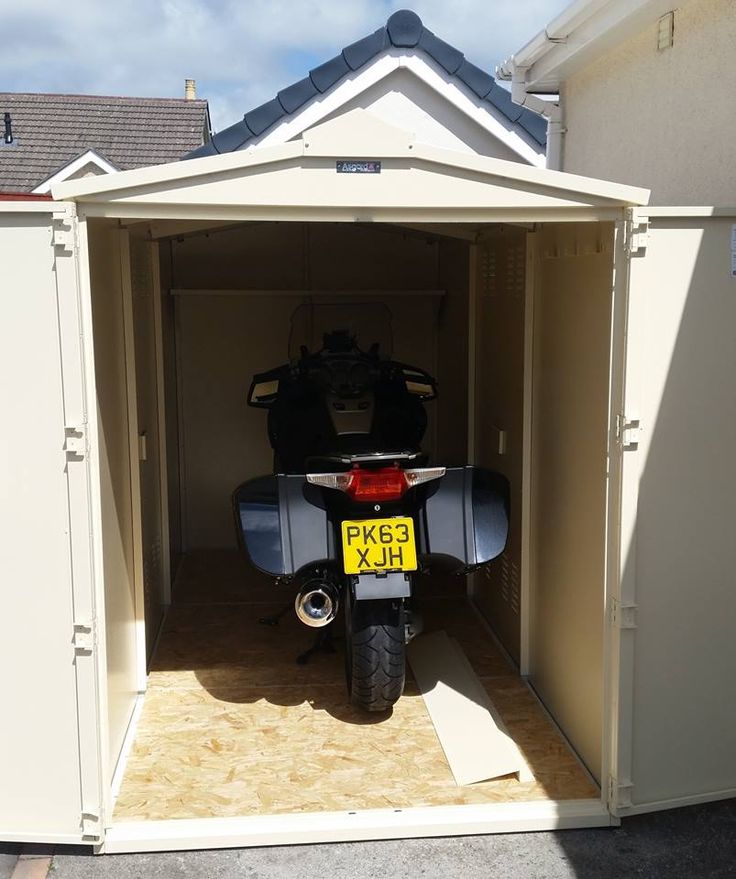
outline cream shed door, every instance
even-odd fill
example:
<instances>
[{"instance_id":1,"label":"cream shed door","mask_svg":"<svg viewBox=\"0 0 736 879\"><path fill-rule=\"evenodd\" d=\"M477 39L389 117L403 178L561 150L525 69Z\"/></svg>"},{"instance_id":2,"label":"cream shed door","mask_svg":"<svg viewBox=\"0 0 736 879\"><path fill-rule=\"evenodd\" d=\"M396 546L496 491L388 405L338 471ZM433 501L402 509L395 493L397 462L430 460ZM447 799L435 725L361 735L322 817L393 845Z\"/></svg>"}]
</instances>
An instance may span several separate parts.
<instances>
[{"instance_id":1,"label":"cream shed door","mask_svg":"<svg viewBox=\"0 0 736 879\"><path fill-rule=\"evenodd\" d=\"M624 413L630 425L621 424L623 480L620 544L620 594L613 608L614 689L611 697L618 710L612 729L611 806L622 815L736 796L736 389L736 278L734 262L736 217L683 216L685 209L651 209L648 232L630 258L629 297Z\"/></svg>"},{"instance_id":2,"label":"cream shed door","mask_svg":"<svg viewBox=\"0 0 736 879\"><path fill-rule=\"evenodd\" d=\"M89 457L77 257L77 224L72 205L0 202L0 397L3 425L0 435L0 659L2 663L3 719L0 730L0 839L72 842L99 840L100 794L96 657L91 540Z\"/></svg>"}]
</instances>

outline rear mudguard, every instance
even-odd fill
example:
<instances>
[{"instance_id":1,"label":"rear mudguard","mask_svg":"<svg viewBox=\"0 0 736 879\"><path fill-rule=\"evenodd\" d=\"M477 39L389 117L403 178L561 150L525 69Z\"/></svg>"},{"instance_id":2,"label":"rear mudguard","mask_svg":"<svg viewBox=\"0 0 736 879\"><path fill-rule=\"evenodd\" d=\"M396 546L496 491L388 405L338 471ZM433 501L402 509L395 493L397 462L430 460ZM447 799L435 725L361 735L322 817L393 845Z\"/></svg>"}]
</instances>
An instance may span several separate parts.
<instances>
[{"instance_id":1,"label":"rear mudguard","mask_svg":"<svg viewBox=\"0 0 736 879\"><path fill-rule=\"evenodd\" d=\"M238 541L256 567L272 576L292 576L306 566L340 559L326 497L329 490L310 484L303 475L260 476L242 484L232 495ZM468 570L491 561L504 551L508 534L509 512L509 486L504 476L483 468L466 466L448 468L444 477L417 490L416 535L418 553L424 563L431 563L433 556L443 558L446 567L459 571Z\"/></svg>"}]
</instances>

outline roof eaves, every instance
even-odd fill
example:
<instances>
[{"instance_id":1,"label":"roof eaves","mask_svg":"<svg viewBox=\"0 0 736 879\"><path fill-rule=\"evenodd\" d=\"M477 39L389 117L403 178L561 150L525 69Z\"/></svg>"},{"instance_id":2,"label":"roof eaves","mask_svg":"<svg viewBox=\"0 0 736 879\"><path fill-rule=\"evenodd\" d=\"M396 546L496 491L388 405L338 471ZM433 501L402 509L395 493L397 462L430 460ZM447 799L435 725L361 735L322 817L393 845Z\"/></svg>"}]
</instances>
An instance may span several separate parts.
<instances>
[{"instance_id":1,"label":"roof eaves","mask_svg":"<svg viewBox=\"0 0 736 879\"><path fill-rule=\"evenodd\" d=\"M595 57L631 36L639 29L667 12L672 6L671 0L575 0L515 53L496 67L497 78L508 81L512 80L515 70L524 70L528 90L541 93L558 91L561 83L569 75L589 63Z\"/></svg>"}]
</instances>

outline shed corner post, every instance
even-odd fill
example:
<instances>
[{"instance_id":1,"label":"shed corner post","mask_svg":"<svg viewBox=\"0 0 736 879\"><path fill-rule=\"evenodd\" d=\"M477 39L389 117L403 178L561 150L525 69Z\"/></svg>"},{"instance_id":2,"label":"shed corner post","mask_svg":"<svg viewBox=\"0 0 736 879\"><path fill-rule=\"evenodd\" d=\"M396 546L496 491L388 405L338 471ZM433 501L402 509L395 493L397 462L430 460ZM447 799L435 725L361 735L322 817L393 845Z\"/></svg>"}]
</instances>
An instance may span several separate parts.
<instances>
[{"instance_id":1,"label":"shed corner post","mask_svg":"<svg viewBox=\"0 0 736 879\"><path fill-rule=\"evenodd\" d=\"M633 700L634 672L636 575L631 561L635 552L637 504L640 462L636 444L627 444L622 427L629 413L637 406L639 372L636 367L638 352L635 339L630 333L632 314L639 306L638 300L632 301L631 269L633 256L637 256L645 245L646 221L643 228L636 209L630 209L614 224L611 326L608 443L608 479L606 525L606 555L604 617L604 699L602 797L612 815L617 817L631 804L632 780Z\"/></svg>"}]
</instances>

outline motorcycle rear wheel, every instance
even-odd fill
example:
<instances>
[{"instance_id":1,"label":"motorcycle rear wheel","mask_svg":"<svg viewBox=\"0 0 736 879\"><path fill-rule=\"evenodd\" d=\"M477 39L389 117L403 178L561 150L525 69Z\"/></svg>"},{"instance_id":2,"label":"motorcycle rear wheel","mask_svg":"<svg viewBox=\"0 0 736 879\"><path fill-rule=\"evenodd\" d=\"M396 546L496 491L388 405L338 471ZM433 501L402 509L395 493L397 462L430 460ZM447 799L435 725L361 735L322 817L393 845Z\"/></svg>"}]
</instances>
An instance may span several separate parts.
<instances>
[{"instance_id":1,"label":"motorcycle rear wheel","mask_svg":"<svg viewBox=\"0 0 736 879\"><path fill-rule=\"evenodd\" d=\"M405 612L402 599L391 599L356 601L351 594L350 584L346 584L345 614L346 634L346 677L351 703L368 712L382 712L390 710L403 693L405 681L406 646L405 641Z\"/></svg>"}]
</instances>

